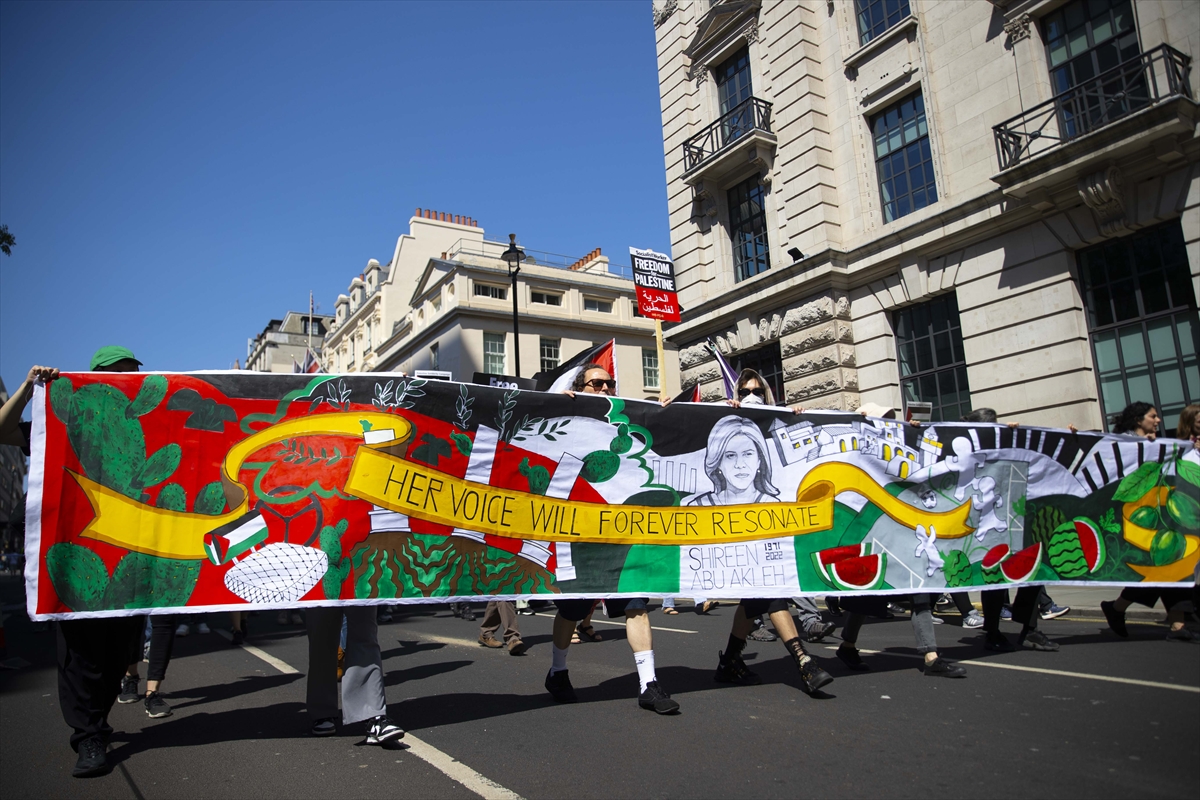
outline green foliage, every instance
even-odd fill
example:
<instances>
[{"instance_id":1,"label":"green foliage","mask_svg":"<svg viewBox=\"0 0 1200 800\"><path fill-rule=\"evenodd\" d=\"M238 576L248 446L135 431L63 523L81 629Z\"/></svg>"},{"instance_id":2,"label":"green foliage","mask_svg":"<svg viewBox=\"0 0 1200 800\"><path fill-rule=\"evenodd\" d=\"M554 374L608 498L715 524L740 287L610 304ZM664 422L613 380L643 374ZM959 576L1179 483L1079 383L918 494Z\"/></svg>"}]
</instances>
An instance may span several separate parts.
<instances>
[{"instance_id":1,"label":"green foliage","mask_svg":"<svg viewBox=\"0 0 1200 800\"><path fill-rule=\"evenodd\" d=\"M194 509L196 513L211 515L219 515L225 510L226 498L222 485L218 480L203 486L195 502Z\"/></svg>"},{"instance_id":2,"label":"green foliage","mask_svg":"<svg viewBox=\"0 0 1200 800\"><path fill-rule=\"evenodd\" d=\"M1012 503L1012 510L1014 514L1023 517L1026 513L1027 505L1026 496L1023 495Z\"/></svg>"},{"instance_id":3,"label":"green foliage","mask_svg":"<svg viewBox=\"0 0 1200 800\"><path fill-rule=\"evenodd\" d=\"M1176 473L1179 478L1195 487L1200 487L1200 467L1188 461L1180 459L1175 462L1176 468Z\"/></svg>"},{"instance_id":4,"label":"green foliage","mask_svg":"<svg viewBox=\"0 0 1200 800\"><path fill-rule=\"evenodd\" d=\"M138 417L143 416L156 408L165 396L167 389L167 379L159 374L146 376L138 393L126 411L126 415L130 417Z\"/></svg>"},{"instance_id":5,"label":"green foliage","mask_svg":"<svg viewBox=\"0 0 1200 800\"><path fill-rule=\"evenodd\" d=\"M156 485L166 479L178 468L182 454L181 447L175 443L168 443L153 454L146 460L139 474L138 479L143 488Z\"/></svg>"},{"instance_id":6,"label":"green foliage","mask_svg":"<svg viewBox=\"0 0 1200 800\"><path fill-rule=\"evenodd\" d=\"M148 608L184 606L192 594L199 576L202 562L197 560L182 560L166 558L135 552L131 552L121 559L115 570L104 600L105 608Z\"/></svg>"},{"instance_id":7,"label":"green foliage","mask_svg":"<svg viewBox=\"0 0 1200 800\"><path fill-rule=\"evenodd\" d=\"M99 556L89 549L73 543L60 543L52 546L48 551L46 557L48 573L58 598L70 609L77 612L100 610L109 581L108 572Z\"/></svg>"},{"instance_id":8,"label":"green foliage","mask_svg":"<svg viewBox=\"0 0 1200 800\"><path fill-rule=\"evenodd\" d=\"M1117 521L1116 516L1115 509L1110 507L1098 521L1099 527L1105 532L1115 534L1119 534L1122 530L1120 522Z\"/></svg>"},{"instance_id":9,"label":"green foliage","mask_svg":"<svg viewBox=\"0 0 1200 800\"><path fill-rule=\"evenodd\" d=\"M521 475L525 476L528 482L531 494L544 495L548 487L550 480L549 472L543 466L531 466L529 462L528 458L524 458L519 466L519 471Z\"/></svg>"},{"instance_id":10,"label":"green foliage","mask_svg":"<svg viewBox=\"0 0 1200 800\"><path fill-rule=\"evenodd\" d=\"M187 509L186 493L183 487L177 483L169 483L160 490L156 503L157 507L163 509L180 512L185 512Z\"/></svg>"},{"instance_id":11,"label":"green foliage","mask_svg":"<svg viewBox=\"0 0 1200 800\"><path fill-rule=\"evenodd\" d=\"M1133 502L1139 500L1158 485L1162 474L1162 465L1157 462L1147 462L1121 480L1113 497L1114 502Z\"/></svg>"},{"instance_id":12,"label":"green foliage","mask_svg":"<svg viewBox=\"0 0 1200 800\"><path fill-rule=\"evenodd\" d=\"M596 450L586 455L583 460L584 464L581 474L588 481L592 483L598 483L606 481L615 476L619 469L620 457L608 450Z\"/></svg>"},{"instance_id":13,"label":"green foliage","mask_svg":"<svg viewBox=\"0 0 1200 800\"><path fill-rule=\"evenodd\" d=\"M469 436L462 433L455 432L451 432L450 437L458 451L464 456L469 456L473 448L473 443Z\"/></svg>"}]
</instances>

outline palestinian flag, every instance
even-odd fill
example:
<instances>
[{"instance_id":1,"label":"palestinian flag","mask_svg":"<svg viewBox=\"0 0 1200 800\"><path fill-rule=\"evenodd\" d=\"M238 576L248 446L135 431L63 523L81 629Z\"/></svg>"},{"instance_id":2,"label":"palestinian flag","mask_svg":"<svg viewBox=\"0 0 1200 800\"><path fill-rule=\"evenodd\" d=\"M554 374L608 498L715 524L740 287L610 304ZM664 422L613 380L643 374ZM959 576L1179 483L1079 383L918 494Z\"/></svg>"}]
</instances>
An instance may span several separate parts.
<instances>
[{"instance_id":1,"label":"palestinian flag","mask_svg":"<svg viewBox=\"0 0 1200 800\"><path fill-rule=\"evenodd\" d=\"M672 399L672 403L687 402L702 402L701 397L701 392L699 382L684 390L677 395Z\"/></svg>"},{"instance_id":2,"label":"palestinian flag","mask_svg":"<svg viewBox=\"0 0 1200 800\"><path fill-rule=\"evenodd\" d=\"M537 390L560 393L571 388L580 368L589 363L600 364L615 380L617 376L615 357L615 338L595 347L584 350L554 370L536 373L534 378L537 382ZM619 383L616 391L619 396Z\"/></svg>"}]
</instances>

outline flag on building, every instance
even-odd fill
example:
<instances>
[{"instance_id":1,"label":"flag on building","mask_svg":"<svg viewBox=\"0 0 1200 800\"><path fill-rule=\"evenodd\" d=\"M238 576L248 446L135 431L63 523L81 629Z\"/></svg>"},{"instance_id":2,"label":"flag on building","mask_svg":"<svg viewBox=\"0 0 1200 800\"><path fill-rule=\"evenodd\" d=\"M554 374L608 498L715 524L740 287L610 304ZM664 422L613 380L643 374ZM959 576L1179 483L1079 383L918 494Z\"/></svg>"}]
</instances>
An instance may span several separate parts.
<instances>
[{"instance_id":1,"label":"flag on building","mask_svg":"<svg viewBox=\"0 0 1200 800\"><path fill-rule=\"evenodd\" d=\"M324 373L325 371L312 350L313 349L307 348L303 364L300 367L299 371L306 374Z\"/></svg>"},{"instance_id":2,"label":"flag on building","mask_svg":"<svg viewBox=\"0 0 1200 800\"><path fill-rule=\"evenodd\" d=\"M738 378L738 374L724 358L715 344L712 340L707 340L706 345L715 356L722 378L726 399L735 399L736 389Z\"/></svg>"},{"instance_id":3,"label":"flag on building","mask_svg":"<svg viewBox=\"0 0 1200 800\"><path fill-rule=\"evenodd\" d=\"M586 349L553 370L540 372L534 375L538 390L550 392L562 392L570 389L581 367L589 363L599 364L616 380L617 374L615 359L615 338L596 346Z\"/></svg>"}]
</instances>

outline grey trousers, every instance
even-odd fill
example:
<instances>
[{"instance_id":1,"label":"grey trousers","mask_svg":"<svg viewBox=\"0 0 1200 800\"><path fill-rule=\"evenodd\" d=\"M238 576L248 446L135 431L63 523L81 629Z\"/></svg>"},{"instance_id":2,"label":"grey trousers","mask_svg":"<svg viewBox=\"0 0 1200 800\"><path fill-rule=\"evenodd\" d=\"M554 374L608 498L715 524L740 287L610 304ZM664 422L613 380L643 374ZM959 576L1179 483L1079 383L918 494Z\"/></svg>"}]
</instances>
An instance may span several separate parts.
<instances>
[{"instance_id":1,"label":"grey trousers","mask_svg":"<svg viewBox=\"0 0 1200 800\"><path fill-rule=\"evenodd\" d=\"M820 625L823 621L814 598L808 596L792 597L792 603L797 607L801 631L808 632Z\"/></svg>"},{"instance_id":2,"label":"grey trousers","mask_svg":"<svg viewBox=\"0 0 1200 800\"><path fill-rule=\"evenodd\" d=\"M342 614L347 618L348 630L345 652L345 671L341 682L342 720L345 725L387 714L381 654L377 636L376 608L372 606L349 606L337 608L307 608L306 621L309 644L309 669L307 677L307 707L310 721L338 717L337 652L339 642Z\"/></svg>"},{"instance_id":3,"label":"grey trousers","mask_svg":"<svg viewBox=\"0 0 1200 800\"><path fill-rule=\"evenodd\" d=\"M913 604L911 621L918 651L922 655L938 651L932 618L932 604L937 596L924 593L911 595ZM866 616L858 613L851 613L842 632L842 639L852 645L856 644L859 631Z\"/></svg>"},{"instance_id":4,"label":"grey trousers","mask_svg":"<svg viewBox=\"0 0 1200 800\"><path fill-rule=\"evenodd\" d=\"M480 636L487 638L493 638L502 625L504 629L503 639L506 643L512 638L521 639L518 627L518 616L516 612L515 605L512 601L498 601L492 600L487 604L480 630Z\"/></svg>"}]
</instances>

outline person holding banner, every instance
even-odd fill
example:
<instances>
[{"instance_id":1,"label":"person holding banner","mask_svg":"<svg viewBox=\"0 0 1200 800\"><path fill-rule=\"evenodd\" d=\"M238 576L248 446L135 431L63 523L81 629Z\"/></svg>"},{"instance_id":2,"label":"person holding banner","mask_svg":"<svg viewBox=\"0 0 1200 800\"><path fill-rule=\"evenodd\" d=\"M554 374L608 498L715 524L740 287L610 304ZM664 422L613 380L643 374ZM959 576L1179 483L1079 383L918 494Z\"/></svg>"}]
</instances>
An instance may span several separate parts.
<instances>
[{"instance_id":1,"label":"person holding banner","mask_svg":"<svg viewBox=\"0 0 1200 800\"><path fill-rule=\"evenodd\" d=\"M627 638L634 657L639 679L639 707L661 714L678 713L679 705L659 684L656 676L650 619L648 615L648 597L640 598L617 598L606 600L606 608L611 616L625 615ZM553 623L552 663L544 685L556 702L575 703L578 699L570 680L567 665L567 655L577 623L590 616L595 601L591 599L556 600L558 610ZM577 374L570 390L564 392L573 398L578 393L614 396L616 383L611 374L598 363L584 364Z\"/></svg>"},{"instance_id":2,"label":"person holding banner","mask_svg":"<svg viewBox=\"0 0 1200 800\"><path fill-rule=\"evenodd\" d=\"M721 418L713 427L709 436L704 463L705 471L714 488L687 500L688 506L738 505L778 502L780 492L772 483L772 471L766 442L758 426L747 418L732 415ZM757 685L762 679L747 667L741 656L757 617L768 614L785 646L796 662L804 691L811 694L834 680L805 649L785 598L771 599L743 599L736 610L726 650L720 653L715 679L720 682L747 685ZM765 385L754 379L752 389L766 389Z\"/></svg>"}]
</instances>

